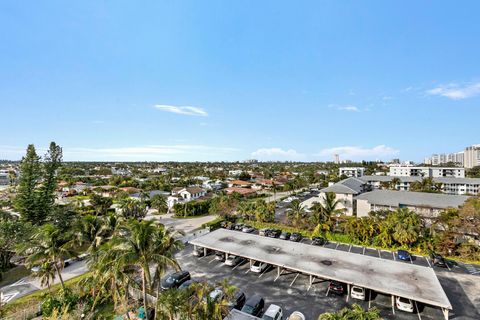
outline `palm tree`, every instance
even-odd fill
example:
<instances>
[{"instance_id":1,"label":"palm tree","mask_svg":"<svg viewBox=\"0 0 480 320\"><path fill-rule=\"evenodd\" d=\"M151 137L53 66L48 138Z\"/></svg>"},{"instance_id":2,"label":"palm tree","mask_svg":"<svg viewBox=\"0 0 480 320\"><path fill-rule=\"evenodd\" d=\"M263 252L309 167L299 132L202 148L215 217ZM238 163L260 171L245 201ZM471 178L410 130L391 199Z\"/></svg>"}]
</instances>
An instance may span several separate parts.
<instances>
[{"instance_id":1,"label":"palm tree","mask_svg":"<svg viewBox=\"0 0 480 320\"><path fill-rule=\"evenodd\" d=\"M359 320L380 320L381 318L379 311L375 307L368 310L364 310L361 306L357 304L353 304L350 308L346 307L335 313L325 313L320 315L318 319L321 320L348 320L352 319Z\"/></svg>"},{"instance_id":2,"label":"palm tree","mask_svg":"<svg viewBox=\"0 0 480 320\"><path fill-rule=\"evenodd\" d=\"M306 212L301 203L299 200L296 200L292 201L289 207L290 210L287 214L287 216L294 226L297 227L302 224L305 218L306 214Z\"/></svg>"},{"instance_id":3,"label":"palm tree","mask_svg":"<svg viewBox=\"0 0 480 320\"><path fill-rule=\"evenodd\" d=\"M161 194L155 194L151 199L151 207L157 210L159 214L166 213L168 210L168 206L166 198L160 195Z\"/></svg>"},{"instance_id":4,"label":"palm tree","mask_svg":"<svg viewBox=\"0 0 480 320\"><path fill-rule=\"evenodd\" d=\"M45 262L39 267L38 271L34 272L33 276L39 278L40 280L41 286L45 287L46 286L48 287L48 291L51 292L51 285L53 282L55 278L55 270L53 266L50 262Z\"/></svg>"},{"instance_id":5,"label":"palm tree","mask_svg":"<svg viewBox=\"0 0 480 320\"><path fill-rule=\"evenodd\" d=\"M390 181L390 189L395 190L397 190L397 184L398 186L401 182L401 180L399 178L395 177Z\"/></svg>"},{"instance_id":6,"label":"palm tree","mask_svg":"<svg viewBox=\"0 0 480 320\"><path fill-rule=\"evenodd\" d=\"M147 310L147 292L153 292L154 282L151 275L150 267L154 266L156 273L156 282L160 281L160 275L168 265L176 269L181 269L173 256L174 252L179 249L183 244L179 241L174 239L171 231L160 224L158 225L151 221L129 219L122 225L119 228L118 236L112 237L112 250L116 252L117 258L122 264L139 270L141 274L144 305L145 310Z\"/></svg>"},{"instance_id":7,"label":"palm tree","mask_svg":"<svg viewBox=\"0 0 480 320\"><path fill-rule=\"evenodd\" d=\"M105 239L103 236L105 228L104 221L101 217L97 216L88 215L81 218L77 224L74 232L75 240L79 246L88 245L87 251L92 254L96 253L98 247L102 244Z\"/></svg>"},{"instance_id":8,"label":"palm tree","mask_svg":"<svg viewBox=\"0 0 480 320\"><path fill-rule=\"evenodd\" d=\"M51 264L54 268L60 280L62 288L65 289L65 287L61 272L63 268L65 258L73 255L72 249L72 237L71 233L66 232L58 228L51 224L45 224L36 231L30 241L28 241L22 251L26 253L27 257L26 261L28 266L47 264Z\"/></svg>"},{"instance_id":9,"label":"palm tree","mask_svg":"<svg viewBox=\"0 0 480 320\"><path fill-rule=\"evenodd\" d=\"M332 225L332 219L333 217L342 213L342 210L337 208L340 202L336 198L336 194L332 192L326 192L322 202L317 202L312 206L312 210L313 214L312 216L313 222L317 225L324 225L331 229Z\"/></svg>"}]
</instances>

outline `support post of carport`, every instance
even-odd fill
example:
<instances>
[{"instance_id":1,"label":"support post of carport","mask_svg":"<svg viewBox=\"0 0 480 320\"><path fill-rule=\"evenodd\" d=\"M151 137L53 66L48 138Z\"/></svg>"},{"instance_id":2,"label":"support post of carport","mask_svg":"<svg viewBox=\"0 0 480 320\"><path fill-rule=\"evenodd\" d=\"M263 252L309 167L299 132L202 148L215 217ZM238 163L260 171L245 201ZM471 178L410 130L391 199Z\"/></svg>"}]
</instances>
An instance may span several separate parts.
<instances>
[{"instance_id":1,"label":"support post of carport","mask_svg":"<svg viewBox=\"0 0 480 320\"><path fill-rule=\"evenodd\" d=\"M351 284L347 283L347 293L346 302L350 301L349 300L350 292L350 285Z\"/></svg>"},{"instance_id":2,"label":"support post of carport","mask_svg":"<svg viewBox=\"0 0 480 320\"><path fill-rule=\"evenodd\" d=\"M392 311L394 315L395 313L395 297L393 294L391 297Z\"/></svg>"},{"instance_id":3,"label":"support post of carport","mask_svg":"<svg viewBox=\"0 0 480 320\"><path fill-rule=\"evenodd\" d=\"M228 258L229 254L226 252L225 253L225 262Z\"/></svg>"},{"instance_id":4,"label":"support post of carport","mask_svg":"<svg viewBox=\"0 0 480 320\"><path fill-rule=\"evenodd\" d=\"M251 268L253 264L253 263L252 259L249 259L249 262L250 270Z\"/></svg>"},{"instance_id":5,"label":"support post of carport","mask_svg":"<svg viewBox=\"0 0 480 320\"><path fill-rule=\"evenodd\" d=\"M206 247L202 248L204 249L204 256L207 256L207 248Z\"/></svg>"},{"instance_id":6,"label":"support post of carport","mask_svg":"<svg viewBox=\"0 0 480 320\"><path fill-rule=\"evenodd\" d=\"M449 318L449 311L448 309L442 308L442 309L444 316L445 320L448 320Z\"/></svg>"}]
</instances>

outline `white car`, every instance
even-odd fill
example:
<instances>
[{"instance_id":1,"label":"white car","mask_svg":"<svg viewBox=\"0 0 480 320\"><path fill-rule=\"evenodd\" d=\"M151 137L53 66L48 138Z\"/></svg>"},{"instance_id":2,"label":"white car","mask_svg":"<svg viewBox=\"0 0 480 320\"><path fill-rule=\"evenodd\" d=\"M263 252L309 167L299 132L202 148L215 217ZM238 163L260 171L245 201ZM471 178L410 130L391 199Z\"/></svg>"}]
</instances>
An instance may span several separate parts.
<instances>
[{"instance_id":1,"label":"white car","mask_svg":"<svg viewBox=\"0 0 480 320\"><path fill-rule=\"evenodd\" d=\"M294 200L289 197L285 199L284 198L283 202L288 203L289 203L293 201Z\"/></svg>"},{"instance_id":2,"label":"white car","mask_svg":"<svg viewBox=\"0 0 480 320\"><path fill-rule=\"evenodd\" d=\"M365 290L363 287L353 286L351 289L351 297L355 299L361 300L365 300Z\"/></svg>"},{"instance_id":3,"label":"white car","mask_svg":"<svg viewBox=\"0 0 480 320\"><path fill-rule=\"evenodd\" d=\"M262 318L264 320L279 320L283 319L283 311L281 307L277 305L271 304L265 312Z\"/></svg>"},{"instance_id":4,"label":"white car","mask_svg":"<svg viewBox=\"0 0 480 320\"><path fill-rule=\"evenodd\" d=\"M217 288L215 289L209 293L208 298L212 301L214 302L219 301L223 298L224 295L222 290ZM203 301L207 301L207 297L204 297Z\"/></svg>"},{"instance_id":5,"label":"white car","mask_svg":"<svg viewBox=\"0 0 480 320\"><path fill-rule=\"evenodd\" d=\"M305 316L302 313L298 311L294 311L287 319L288 320L306 320Z\"/></svg>"},{"instance_id":6,"label":"white car","mask_svg":"<svg viewBox=\"0 0 480 320\"><path fill-rule=\"evenodd\" d=\"M238 256L233 255L229 255L227 259L225 260L224 264L228 266L235 266L241 262L244 259Z\"/></svg>"},{"instance_id":7,"label":"white car","mask_svg":"<svg viewBox=\"0 0 480 320\"><path fill-rule=\"evenodd\" d=\"M396 300L396 305L399 310L411 313L415 312L414 311L414 307L413 302L409 299L401 297L397 297Z\"/></svg>"},{"instance_id":8,"label":"white car","mask_svg":"<svg viewBox=\"0 0 480 320\"><path fill-rule=\"evenodd\" d=\"M251 265L250 270L255 273L260 273L267 269L268 265L268 264L262 262L256 261Z\"/></svg>"}]
</instances>

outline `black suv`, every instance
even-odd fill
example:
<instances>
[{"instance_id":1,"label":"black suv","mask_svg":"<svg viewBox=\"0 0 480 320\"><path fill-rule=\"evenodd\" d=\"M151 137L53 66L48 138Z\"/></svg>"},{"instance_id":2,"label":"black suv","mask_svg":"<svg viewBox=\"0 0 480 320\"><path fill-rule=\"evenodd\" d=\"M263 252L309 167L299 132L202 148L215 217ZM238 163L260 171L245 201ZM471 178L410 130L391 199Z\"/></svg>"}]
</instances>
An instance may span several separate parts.
<instances>
[{"instance_id":1,"label":"black suv","mask_svg":"<svg viewBox=\"0 0 480 320\"><path fill-rule=\"evenodd\" d=\"M255 295L251 297L245 302L245 304L241 310L242 312L255 316L260 316L263 311L265 303L264 299L257 295Z\"/></svg>"},{"instance_id":2,"label":"black suv","mask_svg":"<svg viewBox=\"0 0 480 320\"><path fill-rule=\"evenodd\" d=\"M186 281L191 279L190 273L187 271L180 271L171 274L162 279L161 284L161 289L166 290L170 289L177 288Z\"/></svg>"},{"instance_id":3,"label":"black suv","mask_svg":"<svg viewBox=\"0 0 480 320\"><path fill-rule=\"evenodd\" d=\"M291 241L298 242L302 240L302 235L298 233L292 233L291 237L290 238Z\"/></svg>"},{"instance_id":4,"label":"black suv","mask_svg":"<svg viewBox=\"0 0 480 320\"><path fill-rule=\"evenodd\" d=\"M278 238L280 236L281 232L282 231L277 229L273 229L266 232L266 236L269 237L274 238Z\"/></svg>"},{"instance_id":5,"label":"black suv","mask_svg":"<svg viewBox=\"0 0 480 320\"><path fill-rule=\"evenodd\" d=\"M237 291L234 296L232 300L228 301L228 306L230 310L235 309L240 310L245 304L246 298L245 293L241 291Z\"/></svg>"},{"instance_id":6,"label":"black suv","mask_svg":"<svg viewBox=\"0 0 480 320\"><path fill-rule=\"evenodd\" d=\"M320 237L313 237L312 239L312 243L311 243L312 245L321 246L325 244L326 242L326 240Z\"/></svg>"}]
</instances>

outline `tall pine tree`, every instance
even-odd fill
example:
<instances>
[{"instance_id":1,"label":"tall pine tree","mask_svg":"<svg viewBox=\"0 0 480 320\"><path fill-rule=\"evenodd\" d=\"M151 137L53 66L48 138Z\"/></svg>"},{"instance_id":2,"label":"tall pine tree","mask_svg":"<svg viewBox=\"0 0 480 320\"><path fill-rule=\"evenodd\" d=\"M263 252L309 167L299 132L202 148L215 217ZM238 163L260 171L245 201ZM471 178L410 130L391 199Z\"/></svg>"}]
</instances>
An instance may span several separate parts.
<instances>
[{"instance_id":1,"label":"tall pine tree","mask_svg":"<svg viewBox=\"0 0 480 320\"><path fill-rule=\"evenodd\" d=\"M20 177L17 189L17 195L14 202L16 210L20 213L22 218L37 224L38 212L38 205L37 201L38 197L38 189L37 187L41 179L42 175L40 162L40 158L37 154L34 145L30 144L27 148L26 155L22 159L20 166Z\"/></svg>"},{"instance_id":2,"label":"tall pine tree","mask_svg":"<svg viewBox=\"0 0 480 320\"><path fill-rule=\"evenodd\" d=\"M53 210L55 199L55 191L58 185L57 176L58 169L60 168L62 161L62 148L54 143L56 142L51 142L47 153L44 158L43 167L43 182L39 192L38 203L38 219L42 222L50 216Z\"/></svg>"}]
</instances>

